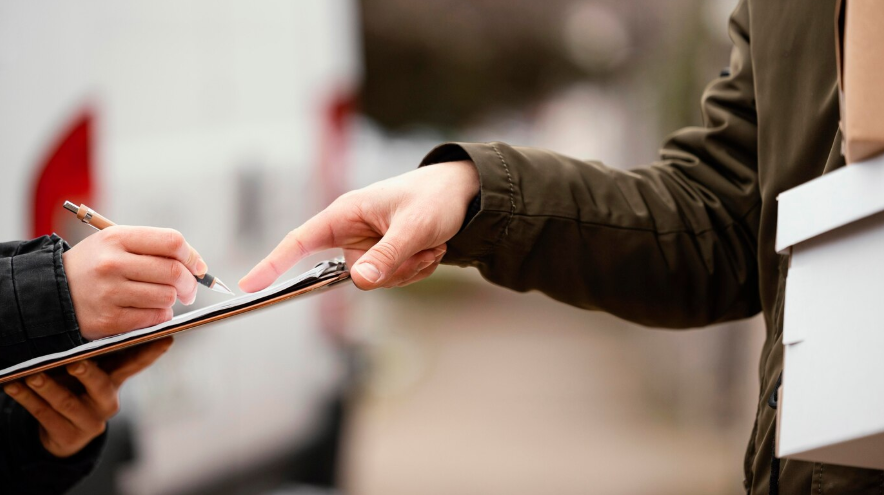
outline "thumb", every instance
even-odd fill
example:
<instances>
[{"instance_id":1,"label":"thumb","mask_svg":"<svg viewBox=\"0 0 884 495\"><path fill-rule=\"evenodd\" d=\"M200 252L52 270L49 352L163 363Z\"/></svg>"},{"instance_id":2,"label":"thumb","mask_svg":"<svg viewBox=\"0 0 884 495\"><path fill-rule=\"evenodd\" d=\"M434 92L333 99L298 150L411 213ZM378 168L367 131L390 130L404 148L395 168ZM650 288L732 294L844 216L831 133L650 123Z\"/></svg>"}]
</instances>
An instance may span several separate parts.
<instances>
[{"instance_id":1,"label":"thumb","mask_svg":"<svg viewBox=\"0 0 884 495\"><path fill-rule=\"evenodd\" d=\"M368 290L381 287L390 276L394 274L399 267L412 256L427 248L415 234L413 228L407 231L393 224L382 239L373 246L356 262L351 271L351 277L359 289Z\"/></svg>"}]
</instances>

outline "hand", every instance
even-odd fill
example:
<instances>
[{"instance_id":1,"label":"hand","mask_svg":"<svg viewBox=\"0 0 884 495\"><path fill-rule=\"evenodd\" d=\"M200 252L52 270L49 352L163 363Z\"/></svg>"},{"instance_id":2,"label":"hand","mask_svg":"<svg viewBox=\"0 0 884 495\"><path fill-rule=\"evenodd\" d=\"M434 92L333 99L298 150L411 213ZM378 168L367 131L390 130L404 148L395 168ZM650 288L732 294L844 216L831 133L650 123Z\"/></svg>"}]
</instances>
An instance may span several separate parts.
<instances>
[{"instance_id":1,"label":"hand","mask_svg":"<svg viewBox=\"0 0 884 495\"><path fill-rule=\"evenodd\" d=\"M476 167L469 160L427 166L343 195L323 211L289 233L275 249L238 283L243 291L252 292L265 288L305 256L320 250L336 247L343 248L353 281L361 289L402 286L424 279L435 270L446 251L446 242L457 233L462 224L469 203L479 190L479 179Z\"/></svg>"},{"instance_id":2,"label":"hand","mask_svg":"<svg viewBox=\"0 0 884 495\"><path fill-rule=\"evenodd\" d=\"M39 436L42 444L49 453L60 458L72 456L81 450L106 430L106 422L119 411L119 388L129 378L149 366L172 346L172 338L167 338L134 348L110 370L105 370L90 359L69 365L66 370L85 389L82 393L62 384L61 378L55 379L43 373L29 377L22 383L12 383L5 386L4 391L32 415L39 422Z\"/></svg>"},{"instance_id":3,"label":"hand","mask_svg":"<svg viewBox=\"0 0 884 495\"><path fill-rule=\"evenodd\" d=\"M197 285L194 275L205 275L208 266L178 231L148 227L113 226L89 236L63 255L63 263L81 333L88 341L136 329L152 326L171 319L173 306L177 298L187 305L192 304L196 297Z\"/></svg>"}]
</instances>

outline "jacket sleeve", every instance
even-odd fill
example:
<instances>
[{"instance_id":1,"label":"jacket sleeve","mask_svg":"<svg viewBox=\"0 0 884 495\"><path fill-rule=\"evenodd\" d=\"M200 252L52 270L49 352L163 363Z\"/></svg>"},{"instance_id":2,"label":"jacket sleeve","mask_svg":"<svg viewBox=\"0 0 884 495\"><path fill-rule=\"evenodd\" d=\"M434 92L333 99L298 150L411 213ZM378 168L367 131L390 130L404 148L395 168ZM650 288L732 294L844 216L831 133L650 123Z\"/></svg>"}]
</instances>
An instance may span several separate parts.
<instances>
[{"instance_id":1,"label":"jacket sleeve","mask_svg":"<svg viewBox=\"0 0 884 495\"><path fill-rule=\"evenodd\" d=\"M730 20L730 34L734 44L731 60L731 74L713 81L701 100L705 126L680 130L667 140L656 163L629 171L611 169L598 162L578 160L540 149L516 147L500 143L449 143L434 149L421 165L470 158L478 168L481 185L481 210L450 243L444 263L475 267L491 282L519 291L538 290L558 300L581 308L601 310L644 325L678 328L701 326L721 321L751 316L760 310L757 273L757 237L761 203L757 174L757 131L753 76L749 48L748 7L742 0Z\"/></svg>"},{"instance_id":2,"label":"jacket sleeve","mask_svg":"<svg viewBox=\"0 0 884 495\"><path fill-rule=\"evenodd\" d=\"M10 366L37 356L65 350L83 343L79 330L67 281L62 263L62 255L69 247L61 238L53 234L28 241L0 243L0 369Z\"/></svg>"},{"instance_id":3,"label":"jacket sleeve","mask_svg":"<svg viewBox=\"0 0 884 495\"><path fill-rule=\"evenodd\" d=\"M92 471L96 465L107 438L107 432L98 437L77 454L65 459L57 458L44 449L39 439L37 422L31 415L4 393L0 392L0 484L6 493L21 495L59 494L67 491Z\"/></svg>"},{"instance_id":4,"label":"jacket sleeve","mask_svg":"<svg viewBox=\"0 0 884 495\"><path fill-rule=\"evenodd\" d=\"M0 368L4 368L37 356L68 349L82 343L62 262L62 253L70 247L57 235L41 237L30 241L0 243ZM64 493L89 473L96 465L106 439L106 432L74 456L64 459L56 458L44 449L39 439L37 422L30 414L5 394L0 391L0 484L11 493L22 494Z\"/></svg>"}]
</instances>

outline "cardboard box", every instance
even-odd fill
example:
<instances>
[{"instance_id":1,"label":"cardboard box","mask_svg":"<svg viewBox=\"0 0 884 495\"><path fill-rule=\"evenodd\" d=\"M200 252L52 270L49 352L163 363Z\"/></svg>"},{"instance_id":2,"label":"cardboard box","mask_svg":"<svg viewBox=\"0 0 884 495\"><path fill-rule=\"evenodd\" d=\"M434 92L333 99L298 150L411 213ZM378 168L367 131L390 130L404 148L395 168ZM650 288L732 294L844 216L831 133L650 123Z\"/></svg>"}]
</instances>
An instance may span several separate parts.
<instances>
[{"instance_id":1,"label":"cardboard box","mask_svg":"<svg viewBox=\"0 0 884 495\"><path fill-rule=\"evenodd\" d=\"M884 159L884 155L871 160L843 168L781 194L779 199L777 251L792 255L786 284L783 342L785 347L783 382L780 392L777 427L777 456L808 461L884 469Z\"/></svg>"},{"instance_id":2,"label":"cardboard box","mask_svg":"<svg viewBox=\"0 0 884 495\"><path fill-rule=\"evenodd\" d=\"M839 86L841 97L841 126L844 137L844 152L848 163L862 161L884 152L884 65L884 0L839 0L836 25Z\"/></svg>"}]
</instances>

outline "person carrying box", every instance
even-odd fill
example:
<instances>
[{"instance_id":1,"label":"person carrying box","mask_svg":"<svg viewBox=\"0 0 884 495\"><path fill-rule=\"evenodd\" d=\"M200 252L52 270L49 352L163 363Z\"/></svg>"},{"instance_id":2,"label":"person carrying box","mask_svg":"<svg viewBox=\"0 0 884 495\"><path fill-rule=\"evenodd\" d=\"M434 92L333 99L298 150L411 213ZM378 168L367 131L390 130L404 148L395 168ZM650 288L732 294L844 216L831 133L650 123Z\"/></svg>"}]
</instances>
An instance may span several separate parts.
<instances>
[{"instance_id":1,"label":"person carrying box","mask_svg":"<svg viewBox=\"0 0 884 495\"><path fill-rule=\"evenodd\" d=\"M782 323L787 259L774 251L778 194L843 166L834 38L835 0L740 0L729 22L733 48L730 69L708 86L702 98L704 125L680 130L667 139L656 162L627 172L543 150L498 143L447 143L429 152L419 169L347 194L291 233L239 283L244 291L263 289L305 255L331 247L343 247L355 284L363 289L401 286L427 278L440 263L476 267L488 281L519 291L538 290L558 300L585 309L606 311L639 324L675 328L699 327L763 313L767 331L759 368L761 385L756 420L745 457L745 489L748 494L880 494L884 489L884 472L776 458L774 454L776 389L783 364Z\"/></svg>"}]
</instances>

